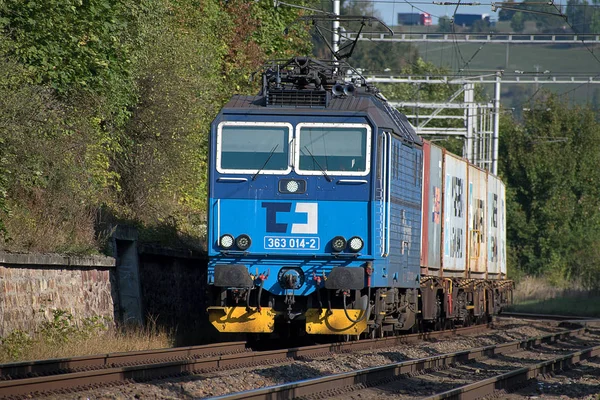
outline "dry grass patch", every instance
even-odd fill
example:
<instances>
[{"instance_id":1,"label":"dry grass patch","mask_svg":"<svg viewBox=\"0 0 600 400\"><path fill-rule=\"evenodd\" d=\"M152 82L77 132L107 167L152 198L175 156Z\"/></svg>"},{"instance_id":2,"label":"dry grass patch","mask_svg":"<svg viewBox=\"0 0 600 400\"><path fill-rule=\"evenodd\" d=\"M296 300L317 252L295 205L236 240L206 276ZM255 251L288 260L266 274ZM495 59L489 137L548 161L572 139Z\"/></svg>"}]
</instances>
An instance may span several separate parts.
<instances>
[{"instance_id":1,"label":"dry grass patch","mask_svg":"<svg viewBox=\"0 0 600 400\"><path fill-rule=\"evenodd\" d=\"M581 285L574 282L570 283L564 287L558 287L551 284L543 278L535 277L524 277L516 286L514 293L514 304L509 307L509 311L564 315L600 317L600 292L588 290Z\"/></svg>"},{"instance_id":2,"label":"dry grass patch","mask_svg":"<svg viewBox=\"0 0 600 400\"><path fill-rule=\"evenodd\" d=\"M138 327L132 326L116 329L109 319L102 317L93 317L76 321L70 313L60 310L55 310L53 320L44 323L32 334L17 330L2 338L0 346L0 363L6 363L33 360L111 353L174 347L173 333L157 328L155 324L151 323L146 327Z\"/></svg>"}]
</instances>

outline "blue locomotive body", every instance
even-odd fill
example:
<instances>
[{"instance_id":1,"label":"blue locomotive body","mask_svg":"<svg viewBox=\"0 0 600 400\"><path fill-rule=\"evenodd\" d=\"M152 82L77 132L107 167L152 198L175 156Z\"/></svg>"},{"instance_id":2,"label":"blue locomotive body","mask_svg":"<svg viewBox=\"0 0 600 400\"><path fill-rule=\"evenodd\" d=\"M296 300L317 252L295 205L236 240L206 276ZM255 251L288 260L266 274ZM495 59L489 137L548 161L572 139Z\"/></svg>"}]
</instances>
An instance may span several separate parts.
<instances>
[{"instance_id":1,"label":"blue locomotive body","mask_svg":"<svg viewBox=\"0 0 600 400\"><path fill-rule=\"evenodd\" d=\"M287 76L290 87L281 86L281 69L269 76L260 96L235 96L221 111L211 126L208 219L209 284L213 305L208 310L211 323L221 332L244 332L273 333L278 321L313 334L359 335L363 333L383 334L384 318L388 319L387 330L407 330L414 326L419 305L419 289L422 279L420 262L423 171L423 143L403 115L389 105L373 88L332 81L325 91L318 83L328 79L322 65L316 64L320 79L307 90L306 71L312 61L295 59Z\"/></svg>"}]
</instances>

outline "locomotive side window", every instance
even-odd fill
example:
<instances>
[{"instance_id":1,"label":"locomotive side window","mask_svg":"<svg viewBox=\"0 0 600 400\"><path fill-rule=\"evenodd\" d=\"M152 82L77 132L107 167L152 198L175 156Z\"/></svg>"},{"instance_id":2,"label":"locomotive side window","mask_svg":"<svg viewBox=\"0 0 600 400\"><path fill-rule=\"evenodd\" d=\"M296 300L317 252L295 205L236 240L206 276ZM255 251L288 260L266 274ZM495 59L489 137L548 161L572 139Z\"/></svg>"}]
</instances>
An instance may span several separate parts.
<instances>
[{"instance_id":1,"label":"locomotive side window","mask_svg":"<svg viewBox=\"0 0 600 400\"><path fill-rule=\"evenodd\" d=\"M224 122L219 125L217 135L217 170L221 173L249 173L279 174L291 172L289 157L292 125L284 123L268 123Z\"/></svg>"},{"instance_id":2,"label":"locomotive side window","mask_svg":"<svg viewBox=\"0 0 600 400\"><path fill-rule=\"evenodd\" d=\"M337 175L358 176L363 176L369 173L371 146L370 140L372 131L368 125L358 124L332 124L302 123L297 126L296 137L295 166L298 173L309 175L318 175L325 172Z\"/></svg>"}]
</instances>

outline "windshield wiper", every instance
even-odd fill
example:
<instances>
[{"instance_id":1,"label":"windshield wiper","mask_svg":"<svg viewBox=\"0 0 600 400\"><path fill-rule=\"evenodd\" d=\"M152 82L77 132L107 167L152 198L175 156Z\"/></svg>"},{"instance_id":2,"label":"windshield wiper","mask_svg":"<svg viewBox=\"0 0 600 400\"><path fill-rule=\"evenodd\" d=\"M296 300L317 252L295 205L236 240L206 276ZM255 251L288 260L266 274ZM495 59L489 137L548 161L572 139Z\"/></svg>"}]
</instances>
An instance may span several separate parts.
<instances>
[{"instance_id":1,"label":"windshield wiper","mask_svg":"<svg viewBox=\"0 0 600 400\"><path fill-rule=\"evenodd\" d=\"M279 144L276 144L272 149L270 152L270 153L266 160L260 169L253 175L252 180L253 181L255 180L258 175L266 166L272 157Z\"/></svg>"},{"instance_id":2,"label":"windshield wiper","mask_svg":"<svg viewBox=\"0 0 600 400\"><path fill-rule=\"evenodd\" d=\"M319 168L328 182L332 182L332 178L328 175L326 171L318 162L314 156L307 147L308 146L304 146L304 148L308 153L311 157L314 162Z\"/></svg>"}]
</instances>

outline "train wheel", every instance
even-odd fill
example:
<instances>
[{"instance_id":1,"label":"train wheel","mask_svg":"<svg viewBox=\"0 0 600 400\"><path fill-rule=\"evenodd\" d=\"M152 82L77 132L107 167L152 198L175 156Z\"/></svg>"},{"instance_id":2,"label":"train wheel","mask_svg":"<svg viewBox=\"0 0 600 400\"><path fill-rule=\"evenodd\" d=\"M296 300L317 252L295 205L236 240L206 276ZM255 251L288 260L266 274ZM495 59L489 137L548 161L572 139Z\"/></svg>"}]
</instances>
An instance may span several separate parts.
<instances>
[{"instance_id":1,"label":"train wheel","mask_svg":"<svg viewBox=\"0 0 600 400\"><path fill-rule=\"evenodd\" d=\"M340 337L340 341L342 342L346 342L357 341L360 339L360 335L352 335L347 334L343 335L339 335Z\"/></svg>"},{"instance_id":2,"label":"train wheel","mask_svg":"<svg viewBox=\"0 0 600 400\"><path fill-rule=\"evenodd\" d=\"M369 334L370 338L370 339L374 339L377 338L377 329L379 328L373 328L370 332Z\"/></svg>"},{"instance_id":3,"label":"train wheel","mask_svg":"<svg viewBox=\"0 0 600 400\"><path fill-rule=\"evenodd\" d=\"M384 337L384 333L383 328L381 325L372 330L371 333L371 338L374 339L378 338L382 338Z\"/></svg>"},{"instance_id":4,"label":"train wheel","mask_svg":"<svg viewBox=\"0 0 600 400\"><path fill-rule=\"evenodd\" d=\"M470 315L466 315L464 318L463 323L463 327L467 327L471 325L470 320Z\"/></svg>"}]
</instances>

